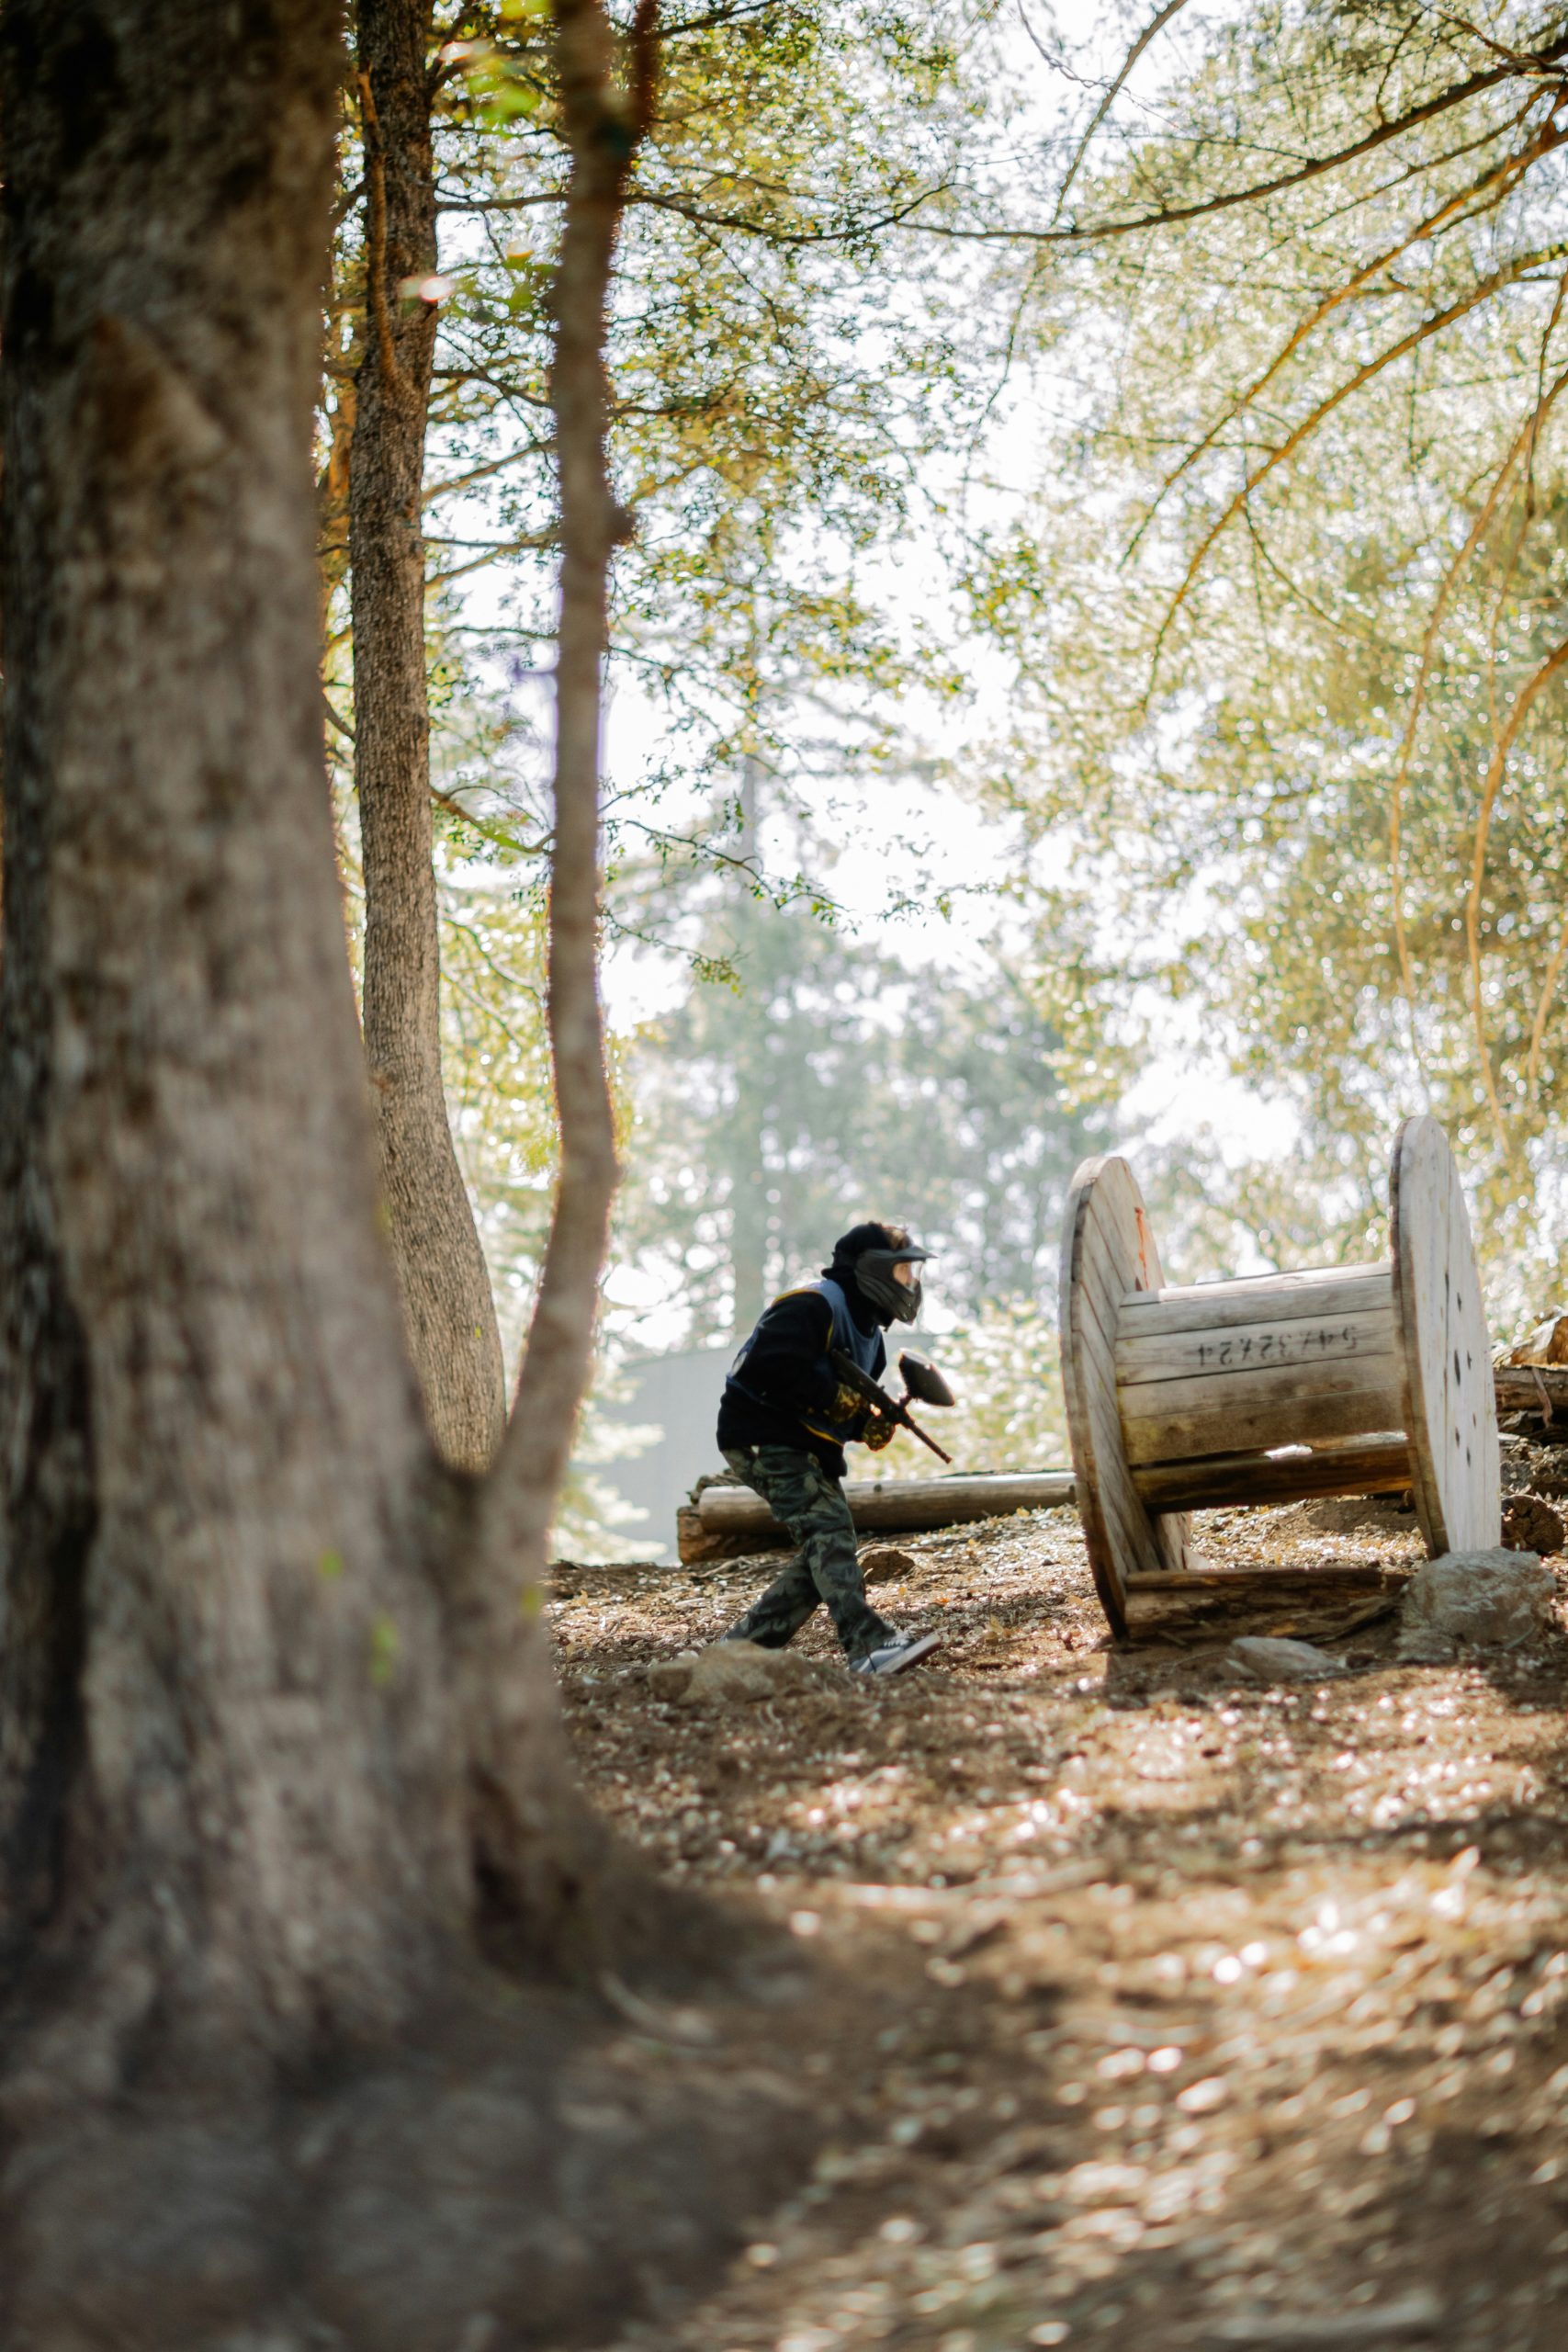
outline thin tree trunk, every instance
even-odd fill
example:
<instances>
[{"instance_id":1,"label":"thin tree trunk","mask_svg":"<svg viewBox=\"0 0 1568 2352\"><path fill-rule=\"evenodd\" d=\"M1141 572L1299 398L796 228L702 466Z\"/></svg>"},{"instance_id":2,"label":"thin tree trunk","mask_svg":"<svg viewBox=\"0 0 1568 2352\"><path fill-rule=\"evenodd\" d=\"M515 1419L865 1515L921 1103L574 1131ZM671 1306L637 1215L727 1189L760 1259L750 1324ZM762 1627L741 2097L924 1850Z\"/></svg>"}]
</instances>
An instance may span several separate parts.
<instances>
[{"instance_id":1,"label":"thin tree trunk","mask_svg":"<svg viewBox=\"0 0 1568 2352\"><path fill-rule=\"evenodd\" d=\"M752 1329L766 1303L767 1247L769 1225L767 1146L769 1078L765 1053L750 1064L739 1060L736 1071L737 1095L733 1125L735 1147L730 1156L735 1171L730 1208L730 1258L732 1275L732 1323L735 1335L741 1338ZM750 752L742 760L739 799L741 819L739 856L753 865L760 857L760 762ZM743 918L756 910L748 894L739 899Z\"/></svg>"},{"instance_id":2,"label":"thin tree trunk","mask_svg":"<svg viewBox=\"0 0 1568 2352\"><path fill-rule=\"evenodd\" d=\"M502 1350L489 1276L452 1139L441 1074L439 953L430 788L423 505L424 445L438 306L412 290L435 272L437 254L429 56L432 0L359 0L356 17L358 83L364 135L367 322L357 382L349 477L356 774L365 891L363 1024L379 1136L383 1190L410 1345L434 1437L454 1465L479 1471L492 1459L505 1418Z\"/></svg>"},{"instance_id":3,"label":"thin tree trunk","mask_svg":"<svg viewBox=\"0 0 1568 2352\"><path fill-rule=\"evenodd\" d=\"M548 1007L561 1160L548 1240L508 1434L481 1504L481 1534L464 1594L472 1762L480 1802L481 1871L501 1916L532 1923L531 1933L570 1934L592 1868L597 1831L584 1813L574 1851L557 1820L548 1841L540 1842L527 1792L556 1777L539 1746L558 1741L558 1717L531 1701L544 1669L537 1645L520 1657L518 1672L497 1679L488 1662L520 1646L519 1632L538 1602L547 1537L591 1371L593 1334L617 1165L598 982L600 756L611 559L629 523L614 496L607 457L608 403L604 355L612 266L631 167L649 121L655 92L658 0L639 0L628 43L626 85L616 76L618 38L601 0L556 0L554 48L570 171L555 287L555 338L550 390L558 469L562 558L555 691L554 839L548 925ZM604 1931L602 1904L590 1931Z\"/></svg>"}]
</instances>

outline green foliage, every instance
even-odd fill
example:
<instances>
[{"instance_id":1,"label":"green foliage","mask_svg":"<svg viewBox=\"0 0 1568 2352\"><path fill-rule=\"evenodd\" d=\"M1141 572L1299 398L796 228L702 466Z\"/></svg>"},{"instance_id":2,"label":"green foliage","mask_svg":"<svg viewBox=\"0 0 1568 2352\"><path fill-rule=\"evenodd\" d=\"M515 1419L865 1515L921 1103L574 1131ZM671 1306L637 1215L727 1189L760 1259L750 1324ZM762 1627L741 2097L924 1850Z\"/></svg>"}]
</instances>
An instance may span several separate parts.
<instances>
[{"instance_id":1,"label":"green foliage","mask_svg":"<svg viewBox=\"0 0 1568 2352\"><path fill-rule=\"evenodd\" d=\"M938 6L901 11L867 0L783 0L765 8L666 9L658 120L637 163L620 247L608 348L617 482L637 530L616 563L615 639L624 674L664 707L667 726L642 778L643 806L608 808L611 848L627 817L654 831L671 784L761 755L775 777L807 786L820 763L797 698L803 690L833 707L835 752L859 738L868 757L885 755L890 739L866 692L953 682L919 626L890 628L868 585L867 560L908 522L921 457L959 436L983 395L958 363L953 336L962 316L939 283L912 283L895 253L900 217L938 199L963 128L978 107L985 21ZM430 540L434 570L450 581L494 565L497 580L463 624L490 650L547 643L554 621L554 487L545 398L554 220L561 177L543 26L519 11L468 8L451 19L437 135L447 277L431 428Z\"/></svg>"},{"instance_id":2,"label":"green foliage","mask_svg":"<svg viewBox=\"0 0 1568 2352\"><path fill-rule=\"evenodd\" d=\"M954 1390L960 1409L952 1415L929 1415L926 1425L953 1455L954 1472L1002 1472L1065 1466L1068 1458L1055 1304L1020 1298L986 1302L976 1315L931 1347ZM897 1464L899 1475L922 1475L935 1464L923 1449L915 1448Z\"/></svg>"},{"instance_id":3,"label":"green foliage","mask_svg":"<svg viewBox=\"0 0 1568 2352\"><path fill-rule=\"evenodd\" d=\"M1067 264L1052 297L1052 350L1071 321L1082 405L1036 523L995 536L972 582L979 615L1013 649L1021 684L1010 796L1047 828L1070 826L1084 878L1118 939L1125 1000L1145 982L1189 1004L1239 1072L1300 1114L1304 1149L1266 1209L1259 1170L1239 1180L1265 1255L1311 1254L1314 1196L1331 1255L1373 1221L1395 1120L1408 1110L1436 1111L1470 1162L1498 1318L1568 1272L1555 1144L1568 1101L1561 875L1567 823L1556 654L1568 623L1568 499L1555 390L1568 367L1559 81L1529 62L1568 27L1505 5L1463 20L1405 6L1337 6L1291 0L1202 27L1196 56L1162 87L1156 135L1134 134L1078 181L1080 222L1167 214L1294 174L1294 183L1179 224L1091 243ZM1367 152L1308 178L1303 166L1362 141ZM1489 75L1461 104L1442 96Z\"/></svg>"},{"instance_id":4,"label":"green foliage","mask_svg":"<svg viewBox=\"0 0 1568 2352\"><path fill-rule=\"evenodd\" d=\"M662 1274L661 1301L685 1317L688 1345L747 1326L770 1294L815 1270L838 1233L867 1215L904 1219L940 1254L928 1284L943 1311L968 1317L988 1300L1049 1295L1066 1182L1086 1146L1084 1119L1061 1099L1054 1072L1059 1039L1034 1000L1027 976L996 964L972 978L905 967L799 909L734 900L710 916L704 938L710 959L734 970L734 985L696 982L675 1015L647 1029L632 1046L627 1072L635 1108L620 1249Z\"/></svg>"}]
</instances>

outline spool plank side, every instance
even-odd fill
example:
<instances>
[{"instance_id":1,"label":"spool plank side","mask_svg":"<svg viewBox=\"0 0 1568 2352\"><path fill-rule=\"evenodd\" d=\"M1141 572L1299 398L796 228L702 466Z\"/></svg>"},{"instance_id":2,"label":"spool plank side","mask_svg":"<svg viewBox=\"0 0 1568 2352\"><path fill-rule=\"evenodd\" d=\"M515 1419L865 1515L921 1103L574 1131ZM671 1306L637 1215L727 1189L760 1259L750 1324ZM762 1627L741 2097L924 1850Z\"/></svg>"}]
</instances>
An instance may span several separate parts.
<instances>
[{"instance_id":1,"label":"spool plank side","mask_svg":"<svg viewBox=\"0 0 1568 2352\"><path fill-rule=\"evenodd\" d=\"M1337 1496L1398 1493L1411 1486L1409 1445L1403 1434L1390 1434L1311 1451L1296 1446L1282 1454L1243 1451L1133 1467L1134 1486L1151 1511L1206 1509L1240 1504L1257 1505Z\"/></svg>"},{"instance_id":2,"label":"spool plank side","mask_svg":"<svg viewBox=\"0 0 1568 2352\"><path fill-rule=\"evenodd\" d=\"M1278 1625L1282 1615L1288 1623L1298 1611L1392 1595L1390 1582L1376 1566L1336 1565L1303 1571L1267 1569L1205 1572L1185 1577L1144 1578L1129 1596L1130 1631L1156 1634L1165 1628L1208 1623L1221 1632L1238 1632L1255 1625L1258 1619Z\"/></svg>"},{"instance_id":3,"label":"spool plank side","mask_svg":"<svg viewBox=\"0 0 1568 2352\"><path fill-rule=\"evenodd\" d=\"M1114 1634L1125 1633L1127 1581L1142 1574L1182 1571L1187 1564L1185 1520L1152 1520L1134 1489L1122 1442L1115 1382L1115 1336L1123 1297L1130 1292L1158 1288L1161 1278L1156 1250L1135 1181L1126 1162L1114 1156L1086 1161L1077 1172L1066 1209L1059 1300L1063 1378L1078 1505L1097 1592Z\"/></svg>"},{"instance_id":4,"label":"spool plank side","mask_svg":"<svg viewBox=\"0 0 1568 2352\"><path fill-rule=\"evenodd\" d=\"M1079 1344L1087 1360L1082 1387L1086 1425L1098 1463L1125 1464L1122 1430L1116 1408L1113 1356L1093 1306L1089 1284L1079 1287ZM1129 1478L1116 1472L1100 1479L1096 1498L1119 1563L1118 1575L1139 1572L1127 1565L1152 1556L1164 1568L1163 1554L1149 1555L1150 1532L1132 1505ZM1075 1473L1080 1496L1083 1490L1075 1455Z\"/></svg>"},{"instance_id":5,"label":"spool plank side","mask_svg":"<svg viewBox=\"0 0 1568 2352\"><path fill-rule=\"evenodd\" d=\"M1104 1543L1106 1579L1120 1609L1126 1577L1149 1552L1148 1539L1133 1507L1115 1401L1113 1346L1104 1329L1115 1307L1107 1306L1105 1286L1092 1266L1085 1267L1081 1251L1075 1294L1077 1377L1069 1396L1069 1437L1079 1425L1095 1466L1092 1510ZM1086 1492L1084 1469L1075 1450L1074 1464L1081 1514ZM1092 1566L1097 1564L1087 1515L1084 1525ZM1066 1387L1066 1351L1064 1346L1064 1384Z\"/></svg>"},{"instance_id":6,"label":"spool plank side","mask_svg":"<svg viewBox=\"0 0 1568 2352\"><path fill-rule=\"evenodd\" d=\"M1224 1372L1119 1385L1119 1403L1128 1459L1136 1462L1182 1458L1195 1451L1264 1449L1332 1437L1395 1430L1403 1425L1399 1363L1391 1316L1373 1344L1334 1361L1235 1367ZM1212 1428L1220 1432L1212 1442L1197 1442Z\"/></svg>"},{"instance_id":7,"label":"spool plank side","mask_svg":"<svg viewBox=\"0 0 1568 2352\"><path fill-rule=\"evenodd\" d=\"M1258 1322L1287 1321L1325 1313L1357 1314L1389 1303L1390 1275L1387 1267L1340 1267L1163 1289L1156 1293L1130 1295L1126 1301L1129 1336L1174 1335Z\"/></svg>"},{"instance_id":8,"label":"spool plank side","mask_svg":"<svg viewBox=\"0 0 1568 2352\"><path fill-rule=\"evenodd\" d=\"M1395 1302L1402 1345L1403 1403L1412 1452L1413 1492L1429 1553L1480 1548L1497 1544L1500 1520L1500 1476L1494 1389L1483 1296L1462 1191L1443 1129L1430 1117L1405 1120L1395 1141L1390 1189Z\"/></svg>"},{"instance_id":9,"label":"spool plank side","mask_svg":"<svg viewBox=\"0 0 1568 2352\"><path fill-rule=\"evenodd\" d=\"M1147 1333L1137 1317L1124 1311L1119 1326L1116 1351L1118 1379L1122 1387L1209 1376L1240 1378L1296 1367L1310 1370L1328 1362L1350 1361L1365 1356L1393 1356L1397 1346L1390 1282L1384 1277L1382 1300L1350 1313L1316 1315L1242 1324L1222 1324L1175 1333Z\"/></svg>"},{"instance_id":10,"label":"spool plank side","mask_svg":"<svg viewBox=\"0 0 1568 2352\"><path fill-rule=\"evenodd\" d=\"M1397 1431L1401 1425L1401 1405L1391 1363L1388 1381L1380 1386L1305 1395L1284 1407L1277 1397L1251 1405L1211 1403L1201 1408L1145 1419L1128 1415L1123 1421L1123 1448L1133 1465L1183 1461L1220 1452L1247 1450L1268 1453L1292 1443L1319 1444L1330 1441Z\"/></svg>"}]
</instances>

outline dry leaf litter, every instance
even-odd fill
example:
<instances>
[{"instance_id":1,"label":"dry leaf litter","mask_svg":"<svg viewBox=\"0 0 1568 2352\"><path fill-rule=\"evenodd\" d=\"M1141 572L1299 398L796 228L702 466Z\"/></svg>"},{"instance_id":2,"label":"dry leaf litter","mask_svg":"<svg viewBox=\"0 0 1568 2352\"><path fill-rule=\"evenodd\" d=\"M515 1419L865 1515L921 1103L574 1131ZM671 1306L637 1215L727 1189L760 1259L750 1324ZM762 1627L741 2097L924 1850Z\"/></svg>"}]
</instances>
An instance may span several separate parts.
<instances>
[{"instance_id":1,"label":"dry leaf litter","mask_svg":"<svg viewBox=\"0 0 1568 2352\"><path fill-rule=\"evenodd\" d=\"M1446 2352L1561 2352L1568 2343L1568 1756L1562 1734L1568 1657L1561 1592L1529 1642L1417 1665L1399 1657L1401 1592L1422 1555L1408 1510L1356 1501L1204 1514L1196 1531L1215 1565L1378 1567L1372 1587L1219 1626L1195 1620L1120 1649L1107 1640L1071 1510L905 1539L877 1601L904 1629L941 1628L946 1644L929 1669L865 1689L841 1673L824 1620L802 1635L784 1681L700 1695L688 1669L777 1566L756 1558L703 1570L560 1568L552 1606L569 1716L584 1775L600 1806L677 1880L760 1901L794 1937L817 1994L781 2018L777 2070L820 2105L831 2130L808 2183L755 2228L705 2302L627 2329L615 2352L1028 2352L1028 2346L1443 2346ZM1312 1644L1332 1661L1320 1680L1269 1677L1258 1643ZM855 2036L848 2049L833 1986L852 1987Z\"/></svg>"}]
</instances>

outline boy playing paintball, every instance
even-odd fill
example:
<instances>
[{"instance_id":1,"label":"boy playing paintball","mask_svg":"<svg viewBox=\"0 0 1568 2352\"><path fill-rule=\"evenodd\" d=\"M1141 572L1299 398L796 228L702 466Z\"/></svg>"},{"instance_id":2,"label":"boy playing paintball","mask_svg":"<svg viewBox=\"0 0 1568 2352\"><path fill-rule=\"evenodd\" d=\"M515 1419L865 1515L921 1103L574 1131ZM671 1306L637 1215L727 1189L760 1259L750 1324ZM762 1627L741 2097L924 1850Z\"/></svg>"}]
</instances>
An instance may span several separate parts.
<instances>
[{"instance_id":1,"label":"boy playing paintball","mask_svg":"<svg viewBox=\"0 0 1568 2352\"><path fill-rule=\"evenodd\" d=\"M896 1426L839 1379L829 1351L840 1350L875 1380L887 1363L883 1332L894 1320L913 1323L921 1305L919 1266L929 1256L902 1227L868 1222L852 1227L834 1246L832 1261L817 1282L783 1295L766 1309L730 1366L718 1417L717 1442L730 1470L766 1502L800 1548L781 1576L723 1637L773 1648L785 1645L820 1603L826 1603L852 1672L872 1675L897 1673L926 1657L940 1644L938 1634L904 1638L868 1604L859 1566L852 1521L842 1490L845 1442L863 1442L877 1452L892 1439Z\"/></svg>"}]
</instances>

